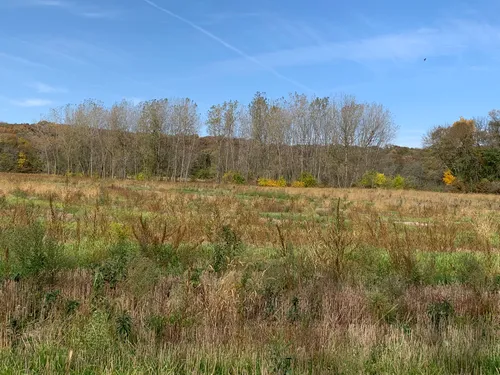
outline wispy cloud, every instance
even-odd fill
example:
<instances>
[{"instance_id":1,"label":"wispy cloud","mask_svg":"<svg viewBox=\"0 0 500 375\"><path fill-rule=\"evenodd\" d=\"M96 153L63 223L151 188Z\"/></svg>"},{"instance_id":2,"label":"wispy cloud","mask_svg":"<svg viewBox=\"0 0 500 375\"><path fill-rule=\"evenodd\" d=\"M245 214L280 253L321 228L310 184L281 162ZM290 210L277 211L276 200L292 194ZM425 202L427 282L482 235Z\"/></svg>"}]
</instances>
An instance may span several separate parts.
<instances>
[{"instance_id":1,"label":"wispy cloud","mask_svg":"<svg viewBox=\"0 0 500 375\"><path fill-rule=\"evenodd\" d=\"M65 7L69 6L69 3L64 1L58 0L35 0L31 2L34 5L46 6L61 7Z\"/></svg>"},{"instance_id":2,"label":"wispy cloud","mask_svg":"<svg viewBox=\"0 0 500 375\"><path fill-rule=\"evenodd\" d=\"M10 100L10 104L21 107L44 107L49 106L53 104L53 102L49 100L37 98L32 98L34 99L14 100Z\"/></svg>"},{"instance_id":3,"label":"wispy cloud","mask_svg":"<svg viewBox=\"0 0 500 375\"><path fill-rule=\"evenodd\" d=\"M33 88L39 93L43 93L47 94L54 93L67 93L67 89L61 87L57 87L47 84L40 82L35 82L28 85L28 86Z\"/></svg>"},{"instance_id":4,"label":"wispy cloud","mask_svg":"<svg viewBox=\"0 0 500 375\"><path fill-rule=\"evenodd\" d=\"M22 0L17 4L23 6L46 7L58 8L78 16L93 19L116 18L119 13L115 10L106 9L93 5L85 4L80 2L63 0Z\"/></svg>"},{"instance_id":5,"label":"wispy cloud","mask_svg":"<svg viewBox=\"0 0 500 375\"><path fill-rule=\"evenodd\" d=\"M46 65L38 62L22 57L2 52L0 52L0 61L2 60L6 60L32 67L46 68L50 68Z\"/></svg>"},{"instance_id":6,"label":"wispy cloud","mask_svg":"<svg viewBox=\"0 0 500 375\"><path fill-rule=\"evenodd\" d=\"M259 59L244 52L240 49L224 40L197 24L169 10L158 5L152 1L148 0L141 0L152 7L188 25L213 40L239 55L243 59L248 62L258 66L263 69L271 73L275 76L307 91L315 91L300 83L278 72L274 67L263 62Z\"/></svg>"},{"instance_id":7,"label":"wispy cloud","mask_svg":"<svg viewBox=\"0 0 500 375\"><path fill-rule=\"evenodd\" d=\"M198 23L200 25L207 26L211 26L227 22L236 21L240 21L243 19L254 19L263 18L267 15L261 13L255 12L220 12L218 13L212 13L204 14L203 20Z\"/></svg>"},{"instance_id":8,"label":"wispy cloud","mask_svg":"<svg viewBox=\"0 0 500 375\"><path fill-rule=\"evenodd\" d=\"M364 63L378 61L398 61L407 62L422 59L426 57L453 56L469 50L500 47L500 28L485 24L457 20L448 23L438 28L422 28L407 32L388 34L357 40L349 40L342 42L315 44L307 46L277 50L273 52L255 55L250 59L235 59L218 62L213 65L212 69L228 72L246 72L256 69L255 64L250 64L249 60L257 59L264 66L273 69L296 66L313 66L339 60L349 60Z\"/></svg>"},{"instance_id":9,"label":"wispy cloud","mask_svg":"<svg viewBox=\"0 0 500 375\"><path fill-rule=\"evenodd\" d=\"M62 60L80 65L93 66L100 66L115 63L129 57L124 53L111 46L102 46L97 43L71 38L61 37L53 37L45 36L40 34L28 40L15 38L16 42L23 45L31 50L49 57L55 57L59 60Z\"/></svg>"},{"instance_id":10,"label":"wispy cloud","mask_svg":"<svg viewBox=\"0 0 500 375\"><path fill-rule=\"evenodd\" d=\"M116 18L118 15L118 13L114 11L84 11L78 14L82 16L83 17L97 19L107 19Z\"/></svg>"}]
</instances>

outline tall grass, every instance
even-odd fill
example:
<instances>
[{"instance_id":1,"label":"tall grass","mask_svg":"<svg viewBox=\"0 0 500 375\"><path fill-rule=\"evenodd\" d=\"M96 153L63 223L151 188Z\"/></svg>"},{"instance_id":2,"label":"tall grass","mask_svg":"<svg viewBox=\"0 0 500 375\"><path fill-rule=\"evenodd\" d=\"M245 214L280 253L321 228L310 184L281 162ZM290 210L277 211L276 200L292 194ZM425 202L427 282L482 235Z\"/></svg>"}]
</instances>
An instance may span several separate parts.
<instances>
[{"instance_id":1,"label":"tall grass","mask_svg":"<svg viewBox=\"0 0 500 375\"><path fill-rule=\"evenodd\" d=\"M500 274L498 197L474 195L466 197L435 193L320 189L284 189L278 193L241 187L231 190L200 184L194 186L132 181L114 182L52 177L34 181L30 176L0 177L0 323L0 373L75 374L336 374L498 374L500 370Z\"/></svg>"}]
</instances>

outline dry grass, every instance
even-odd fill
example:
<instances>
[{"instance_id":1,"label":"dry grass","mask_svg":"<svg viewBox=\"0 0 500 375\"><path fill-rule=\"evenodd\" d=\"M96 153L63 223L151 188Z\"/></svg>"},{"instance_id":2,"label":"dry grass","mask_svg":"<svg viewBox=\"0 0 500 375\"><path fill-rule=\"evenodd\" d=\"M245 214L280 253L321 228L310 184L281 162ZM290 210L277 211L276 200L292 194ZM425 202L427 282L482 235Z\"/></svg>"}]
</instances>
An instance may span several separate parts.
<instances>
[{"instance_id":1,"label":"dry grass","mask_svg":"<svg viewBox=\"0 0 500 375\"><path fill-rule=\"evenodd\" d=\"M0 373L149 373L222 374L361 373L496 374L500 365L500 241L499 196L459 195L405 191L338 189L263 188L192 183L181 184L0 174L0 301Z\"/></svg>"}]
</instances>

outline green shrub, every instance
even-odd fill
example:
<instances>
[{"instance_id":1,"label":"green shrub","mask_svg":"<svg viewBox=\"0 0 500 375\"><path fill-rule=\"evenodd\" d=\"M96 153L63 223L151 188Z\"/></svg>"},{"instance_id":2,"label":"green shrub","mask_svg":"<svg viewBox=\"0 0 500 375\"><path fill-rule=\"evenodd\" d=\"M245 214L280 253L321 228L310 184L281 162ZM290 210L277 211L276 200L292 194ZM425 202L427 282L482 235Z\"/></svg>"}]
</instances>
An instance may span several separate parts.
<instances>
[{"instance_id":1,"label":"green shrub","mask_svg":"<svg viewBox=\"0 0 500 375\"><path fill-rule=\"evenodd\" d=\"M365 188L382 188L387 187L397 189L403 189L407 187L407 182L405 178L398 174L393 178L388 177L384 174L376 171L366 171L358 184L358 185Z\"/></svg>"},{"instance_id":2,"label":"green shrub","mask_svg":"<svg viewBox=\"0 0 500 375\"><path fill-rule=\"evenodd\" d=\"M214 178L216 176L210 168L203 168L198 170L197 170L195 174L193 176L196 178L194 179L205 180L210 180Z\"/></svg>"},{"instance_id":3,"label":"green shrub","mask_svg":"<svg viewBox=\"0 0 500 375\"><path fill-rule=\"evenodd\" d=\"M227 184L233 184L242 185L246 182L244 177L239 172L229 171L224 174L222 181Z\"/></svg>"},{"instance_id":4,"label":"green shrub","mask_svg":"<svg viewBox=\"0 0 500 375\"><path fill-rule=\"evenodd\" d=\"M405 178L398 174L392 179L391 184L392 188L397 189L403 189L406 187L406 183Z\"/></svg>"},{"instance_id":5,"label":"green shrub","mask_svg":"<svg viewBox=\"0 0 500 375\"><path fill-rule=\"evenodd\" d=\"M377 173L376 171L368 171L364 173L360 182L359 183L360 186L366 188L374 188L375 186L375 180Z\"/></svg>"},{"instance_id":6,"label":"green shrub","mask_svg":"<svg viewBox=\"0 0 500 375\"><path fill-rule=\"evenodd\" d=\"M23 228L18 227L4 231L0 236L0 243L2 248L9 249L9 257L6 261L8 270L19 278L28 277L32 276L38 278L40 282L52 282L58 271L62 269L66 264L63 252L63 246L47 235L44 227L40 222L36 222Z\"/></svg>"},{"instance_id":7,"label":"green shrub","mask_svg":"<svg viewBox=\"0 0 500 375\"><path fill-rule=\"evenodd\" d=\"M120 242L113 245L109 250L110 257L99 265L96 270L96 277L102 278L102 281L108 283L111 287L115 287L117 283L124 279L126 277L129 264L133 257L133 248L128 242Z\"/></svg>"},{"instance_id":8,"label":"green shrub","mask_svg":"<svg viewBox=\"0 0 500 375\"><path fill-rule=\"evenodd\" d=\"M454 315L454 309L450 302L446 300L442 300L444 301L440 301L432 303L428 306L427 312L434 326L435 330L440 330L443 324L446 324L450 318Z\"/></svg>"},{"instance_id":9,"label":"green shrub","mask_svg":"<svg viewBox=\"0 0 500 375\"><path fill-rule=\"evenodd\" d=\"M228 226L223 226L223 227L218 235L218 243L215 244L213 252L212 267L216 273L220 273L224 271L235 256L240 252L242 245L241 241L238 235Z\"/></svg>"},{"instance_id":10,"label":"green shrub","mask_svg":"<svg viewBox=\"0 0 500 375\"><path fill-rule=\"evenodd\" d=\"M318 185L316 178L311 174L307 172L303 172L298 180L298 182L303 183L304 187L308 188L315 187Z\"/></svg>"},{"instance_id":11,"label":"green shrub","mask_svg":"<svg viewBox=\"0 0 500 375\"><path fill-rule=\"evenodd\" d=\"M65 304L65 311L66 315L70 315L74 314L79 307L80 306L80 302L75 300L67 300Z\"/></svg>"},{"instance_id":12,"label":"green shrub","mask_svg":"<svg viewBox=\"0 0 500 375\"><path fill-rule=\"evenodd\" d=\"M116 318L115 322L116 326L116 330L117 336L121 338L124 341L128 341L132 339L132 333L133 323L131 315L127 311L122 311Z\"/></svg>"},{"instance_id":13,"label":"green shrub","mask_svg":"<svg viewBox=\"0 0 500 375\"><path fill-rule=\"evenodd\" d=\"M135 176L135 180L140 181L145 181L150 179L151 178L151 174L147 172L140 172Z\"/></svg>"}]
</instances>

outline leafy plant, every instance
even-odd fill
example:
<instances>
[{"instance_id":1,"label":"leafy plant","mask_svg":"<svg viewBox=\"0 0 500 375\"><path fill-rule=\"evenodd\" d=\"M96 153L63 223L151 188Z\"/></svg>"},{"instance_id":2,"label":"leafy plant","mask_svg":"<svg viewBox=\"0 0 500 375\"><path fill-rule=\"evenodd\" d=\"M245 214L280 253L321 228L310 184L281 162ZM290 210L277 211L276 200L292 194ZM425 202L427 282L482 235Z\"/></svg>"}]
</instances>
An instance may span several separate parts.
<instances>
[{"instance_id":1,"label":"leafy plant","mask_svg":"<svg viewBox=\"0 0 500 375\"><path fill-rule=\"evenodd\" d=\"M305 188L305 183L301 181L294 181L291 186L295 188Z\"/></svg>"},{"instance_id":2,"label":"leafy plant","mask_svg":"<svg viewBox=\"0 0 500 375\"><path fill-rule=\"evenodd\" d=\"M65 265L65 258L62 245L57 242L47 235L44 227L40 222L36 222L25 227L17 227L4 231L0 236L0 240L3 247L9 250L9 260L13 272L18 274L20 278L33 276L41 282L53 282L56 275Z\"/></svg>"},{"instance_id":3,"label":"leafy plant","mask_svg":"<svg viewBox=\"0 0 500 375\"><path fill-rule=\"evenodd\" d=\"M382 173L376 173L373 183L374 183L374 186L379 188L383 187L387 185L387 177Z\"/></svg>"},{"instance_id":4,"label":"leafy plant","mask_svg":"<svg viewBox=\"0 0 500 375\"><path fill-rule=\"evenodd\" d=\"M227 184L234 184L241 185L245 184L245 179L241 174L240 172L230 171L225 173L222 179L223 182Z\"/></svg>"},{"instance_id":5,"label":"leafy plant","mask_svg":"<svg viewBox=\"0 0 500 375\"><path fill-rule=\"evenodd\" d=\"M259 178L257 182L258 186L265 187L284 187L288 186L286 180L282 177L281 177L277 180L265 178Z\"/></svg>"},{"instance_id":6,"label":"leafy plant","mask_svg":"<svg viewBox=\"0 0 500 375\"><path fill-rule=\"evenodd\" d=\"M427 312L435 329L435 330L439 331L441 329L442 325L446 323L452 317L454 313L454 309L450 302L446 300L435 302L429 305Z\"/></svg>"},{"instance_id":7,"label":"leafy plant","mask_svg":"<svg viewBox=\"0 0 500 375\"><path fill-rule=\"evenodd\" d=\"M398 174L393 178L391 182L392 188L397 189L404 189L407 185L405 178Z\"/></svg>"},{"instance_id":8,"label":"leafy plant","mask_svg":"<svg viewBox=\"0 0 500 375\"><path fill-rule=\"evenodd\" d=\"M303 172L300 177L295 183L298 183L304 187L308 188L315 187L318 185L316 178L311 174L307 172Z\"/></svg>"},{"instance_id":9,"label":"leafy plant","mask_svg":"<svg viewBox=\"0 0 500 375\"><path fill-rule=\"evenodd\" d=\"M122 340L126 340L127 341L131 339L132 335L132 328L133 324L132 322L132 318L128 312L124 311L116 317L116 331L118 335Z\"/></svg>"},{"instance_id":10,"label":"leafy plant","mask_svg":"<svg viewBox=\"0 0 500 375\"><path fill-rule=\"evenodd\" d=\"M443 177L443 181L447 186L453 185L456 180L456 178L452 173L449 169L445 171Z\"/></svg>"},{"instance_id":11,"label":"leafy plant","mask_svg":"<svg viewBox=\"0 0 500 375\"><path fill-rule=\"evenodd\" d=\"M228 265L234 257L238 254L241 249L242 245L241 241L238 235L233 231L231 227L226 225L227 226L223 226L218 236L218 242L214 246L213 254L212 267L215 272L219 274L226 269Z\"/></svg>"}]
</instances>

